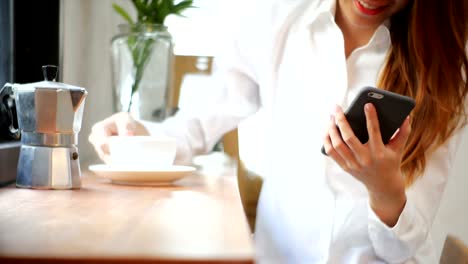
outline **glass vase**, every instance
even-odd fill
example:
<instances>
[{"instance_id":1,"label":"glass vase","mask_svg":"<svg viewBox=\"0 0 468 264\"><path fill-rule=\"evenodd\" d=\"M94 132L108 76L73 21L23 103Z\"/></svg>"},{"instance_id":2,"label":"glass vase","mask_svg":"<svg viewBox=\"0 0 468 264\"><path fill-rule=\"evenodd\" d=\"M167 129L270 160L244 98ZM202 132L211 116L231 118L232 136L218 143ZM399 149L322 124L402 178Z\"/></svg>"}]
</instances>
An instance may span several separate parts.
<instances>
[{"instance_id":1,"label":"glass vase","mask_svg":"<svg viewBox=\"0 0 468 264\"><path fill-rule=\"evenodd\" d=\"M170 95L171 97L170 88L172 72L173 48L172 38L165 26L158 24L137 24L135 25L123 24L119 26L119 33L113 37L111 41L114 106L114 112L126 111L131 113L135 118L152 121L160 121L166 118L174 112L169 105Z\"/></svg>"}]
</instances>

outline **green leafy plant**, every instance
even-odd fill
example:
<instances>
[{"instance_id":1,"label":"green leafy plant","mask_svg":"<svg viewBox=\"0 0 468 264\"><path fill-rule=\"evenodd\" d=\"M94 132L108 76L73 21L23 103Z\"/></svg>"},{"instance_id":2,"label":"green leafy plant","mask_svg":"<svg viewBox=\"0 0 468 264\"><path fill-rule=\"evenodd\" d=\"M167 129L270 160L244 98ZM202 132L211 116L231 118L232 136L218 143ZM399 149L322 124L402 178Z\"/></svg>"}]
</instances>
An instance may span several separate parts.
<instances>
[{"instance_id":1,"label":"green leafy plant","mask_svg":"<svg viewBox=\"0 0 468 264\"><path fill-rule=\"evenodd\" d=\"M167 16L171 14L180 15L185 10L189 8L193 8L193 0L185 0L181 1L171 0L131 0L137 12L137 21L135 22L126 10L120 5L113 3L112 8L129 24L131 32L137 32L141 27L145 27L146 31L150 31L156 25L163 25ZM127 110L129 112L131 107L133 94L137 91L146 65L149 60L153 47L154 39L148 38L138 38L137 34L133 34L128 38L127 43L133 59L133 68L135 75L134 80L132 85L130 101Z\"/></svg>"}]
</instances>

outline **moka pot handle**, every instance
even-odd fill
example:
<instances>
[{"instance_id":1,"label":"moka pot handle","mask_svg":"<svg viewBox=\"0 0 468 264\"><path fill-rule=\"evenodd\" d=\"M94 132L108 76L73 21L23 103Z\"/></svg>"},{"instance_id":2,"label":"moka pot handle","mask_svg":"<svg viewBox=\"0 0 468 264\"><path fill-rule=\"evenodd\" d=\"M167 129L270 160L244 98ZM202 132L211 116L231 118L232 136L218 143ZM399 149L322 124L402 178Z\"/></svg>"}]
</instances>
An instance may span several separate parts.
<instances>
[{"instance_id":1,"label":"moka pot handle","mask_svg":"<svg viewBox=\"0 0 468 264\"><path fill-rule=\"evenodd\" d=\"M13 139L20 139L20 131L18 126L16 108L16 103L14 97L13 89L13 85L7 82L0 90L0 114L3 115L5 120L8 127L9 136Z\"/></svg>"}]
</instances>

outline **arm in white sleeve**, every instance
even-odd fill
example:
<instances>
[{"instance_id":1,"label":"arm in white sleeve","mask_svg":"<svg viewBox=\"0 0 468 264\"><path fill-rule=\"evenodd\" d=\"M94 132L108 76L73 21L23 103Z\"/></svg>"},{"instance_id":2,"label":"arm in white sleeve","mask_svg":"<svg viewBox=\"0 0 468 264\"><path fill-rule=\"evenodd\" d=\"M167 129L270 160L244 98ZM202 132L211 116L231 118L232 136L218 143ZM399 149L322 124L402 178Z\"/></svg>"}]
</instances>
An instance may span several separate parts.
<instances>
[{"instance_id":1,"label":"arm in white sleeve","mask_svg":"<svg viewBox=\"0 0 468 264\"><path fill-rule=\"evenodd\" d=\"M397 224L393 227L389 227L379 219L370 207L368 207L369 217L368 232L374 249L377 256L389 263L402 263L415 257L419 248L425 243L431 229L433 221L437 212L452 166L456 151L461 139L464 130L460 128L444 145L440 147L431 155L427 159L426 168L423 176L416 180L414 184L407 189L407 202L398 220Z\"/></svg>"},{"instance_id":2,"label":"arm in white sleeve","mask_svg":"<svg viewBox=\"0 0 468 264\"><path fill-rule=\"evenodd\" d=\"M174 117L170 118L159 124L158 123L142 122L151 134L163 134L174 137L178 140L178 145L176 163L183 164L190 163L193 156L197 154L206 153L210 151L223 134L235 128L241 120L257 111L259 107L259 99L258 86L255 80L255 72L249 60L243 53L238 42L243 39L239 36L235 41L231 41L226 50L215 57L216 67L213 77L218 89L216 98L202 103L203 104L192 109L181 109Z\"/></svg>"}]
</instances>

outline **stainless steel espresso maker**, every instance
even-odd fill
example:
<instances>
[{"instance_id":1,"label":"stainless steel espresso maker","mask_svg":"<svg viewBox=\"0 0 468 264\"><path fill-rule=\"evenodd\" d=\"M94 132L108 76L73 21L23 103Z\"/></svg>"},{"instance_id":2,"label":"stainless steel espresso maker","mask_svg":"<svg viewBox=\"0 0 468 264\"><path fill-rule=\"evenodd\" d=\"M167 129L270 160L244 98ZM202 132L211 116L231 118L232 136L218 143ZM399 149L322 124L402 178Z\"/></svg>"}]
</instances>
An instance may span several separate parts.
<instances>
[{"instance_id":1,"label":"stainless steel espresso maker","mask_svg":"<svg viewBox=\"0 0 468 264\"><path fill-rule=\"evenodd\" d=\"M16 103L18 123L21 134L21 145L17 171L16 186L23 188L46 189L72 189L81 187L81 175L77 145L79 130L80 132L85 100L87 93L84 88L69 85L55 81L58 69L56 66L43 66L45 81L26 84L8 84L4 86L12 86Z\"/></svg>"}]
</instances>

